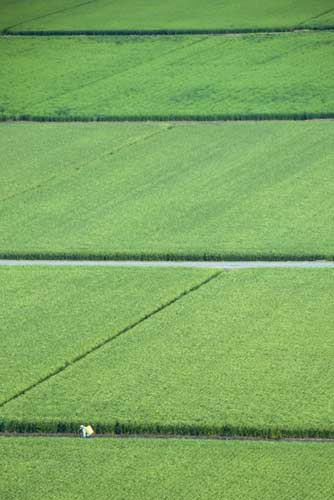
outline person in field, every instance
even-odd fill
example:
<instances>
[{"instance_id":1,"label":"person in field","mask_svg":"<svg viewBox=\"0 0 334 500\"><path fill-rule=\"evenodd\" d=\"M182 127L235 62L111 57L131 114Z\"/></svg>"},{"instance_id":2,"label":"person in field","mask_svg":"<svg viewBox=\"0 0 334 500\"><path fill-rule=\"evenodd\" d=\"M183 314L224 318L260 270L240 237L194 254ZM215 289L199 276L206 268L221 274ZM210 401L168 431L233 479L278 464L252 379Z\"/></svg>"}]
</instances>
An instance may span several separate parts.
<instances>
[{"instance_id":1,"label":"person in field","mask_svg":"<svg viewBox=\"0 0 334 500\"><path fill-rule=\"evenodd\" d=\"M82 425L80 425L80 432L82 437L85 438L91 438L93 437L95 433L91 425L86 426Z\"/></svg>"}]
</instances>

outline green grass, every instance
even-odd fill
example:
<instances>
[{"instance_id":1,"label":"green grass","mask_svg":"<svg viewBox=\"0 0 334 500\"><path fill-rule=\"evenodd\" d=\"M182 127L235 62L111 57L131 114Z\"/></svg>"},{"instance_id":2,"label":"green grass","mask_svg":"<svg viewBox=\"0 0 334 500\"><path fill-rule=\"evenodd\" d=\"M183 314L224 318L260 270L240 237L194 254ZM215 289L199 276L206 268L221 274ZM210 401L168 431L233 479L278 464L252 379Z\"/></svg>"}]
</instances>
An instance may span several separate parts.
<instances>
[{"instance_id":1,"label":"green grass","mask_svg":"<svg viewBox=\"0 0 334 500\"><path fill-rule=\"evenodd\" d=\"M0 166L0 256L134 257L141 258L240 258L333 258L334 178L333 162L334 122L273 122L178 125L164 124L0 124L0 156L7 159Z\"/></svg>"},{"instance_id":2,"label":"green grass","mask_svg":"<svg viewBox=\"0 0 334 500\"><path fill-rule=\"evenodd\" d=\"M0 378L1 382L0 397L0 404L56 370L61 369L76 358L108 339L190 288L214 274L207 270L167 269L53 268L1 268L0 273L1 305L0 316Z\"/></svg>"},{"instance_id":3,"label":"green grass","mask_svg":"<svg viewBox=\"0 0 334 500\"><path fill-rule=\"evenodd\" d=\"M298 0L291 3L289 0L241 0L237 2L230 0L223 2L216 0L209 0L205 2L197 0L171 0L167 2L157 2L153 0L124 0L120 2L111 2L107 0L87 1L82 2L61 0L44 2L40 0L29 1L23 0L19 1L6 2L2 9L2 17L0 25L2 29L11 27L14 31L83 30L127 30L167 30L171 31L180 30L227 30L286 29L302 26L311 27L318 26L334 25L333 5L331 0Z\"/></svg>"},{"instance_id":4,"label":"green grass","mask_svg":"<svg viewBox=\"0 0 334 500\"><path fill-rule=\"evenodd\" d=\"M280 35L247 35L239 37L186 36L163 37L44 37L0 38L0 112L2 118L77 119L159 119L168 117L201 119L216 118L297 118L334 116L334 68L333 59L334 37L333 33L291 34Z\"/></svg>"},{"instance_id":5,"label":"green grass","mask_svg":"<svg viewBox=\"0 0 334 500\"><path fill-rule=\"evenodd\" d=\"M334 429L332 415L333 393L332 389L334 345L333 336L333 296L334 270L286 270L253 270L224 273L211 282L143 323L112 343L100 349L1 409L2 429L11 430L74 431L82 421L91 421L98 431L236 435L334 437Z\"/></svg>"},{"instance_id":6,"label":"green grass","mask_svg":"<svg viewBox=\"0 0 334 500\"><path fill-rule=\"evenodd\" d=\"M7 500L74 500L109 500L112 494L113 500L154 500L158 499L191 500L217 500L256 500L260 499L273 500L321 500L330 499L334 486L332 470L333 444L236 442L133 439L125 440L115 440L101 439L93 441L73 439L21 438L0 439L0 463L1 467L0 496Z\"/></svg>"}]
</instances>

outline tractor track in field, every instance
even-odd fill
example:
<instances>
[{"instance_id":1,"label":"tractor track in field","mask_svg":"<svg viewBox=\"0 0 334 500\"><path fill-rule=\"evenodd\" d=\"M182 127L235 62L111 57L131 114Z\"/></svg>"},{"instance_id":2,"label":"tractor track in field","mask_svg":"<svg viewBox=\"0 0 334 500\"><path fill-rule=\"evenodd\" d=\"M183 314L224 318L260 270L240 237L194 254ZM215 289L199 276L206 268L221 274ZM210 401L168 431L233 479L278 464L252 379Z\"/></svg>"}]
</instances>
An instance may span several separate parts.
<instances>
[{"instance_id":1,"label":"tractor track in field","mask_svg":"<svg viewBox=\"0 0 334 500\"><path fill-rule=\"evenodd\" d=\"M244 260L234 261L230 260L216 261L209 260L205 261L179 260L112 260L50 259L0 259L0 267L14 267L21 266L34 267L38 266L55 267L136 267L146 268L150 267L169 268L173 267L182 268L201 268L226 270L247 269L272 268L334 268L334 261L316 260L303 260L299 261L295 260Z\"/></svg>"},{"instance_id":2,"label":"tractor track in field","mask_svg":"<svg viewBox=\"0 0 334 500\"><path fill-rule=\"evenodd\" d=\"M334 438L310 438L294 437L270 438L260 437L244 436L196 435L166 434L156 434L152 433L138 434L117 434L105 433L103 434L96 434L93 438L118 439L152 439L169 440L173 439L196 440L237 441L275 442L287 442L310 443L334 443ZM76 433L12 433L0 433L0 438L18 438L22 437L39 438L78 438L80 434Z\"/></svg>"}]
</instances>

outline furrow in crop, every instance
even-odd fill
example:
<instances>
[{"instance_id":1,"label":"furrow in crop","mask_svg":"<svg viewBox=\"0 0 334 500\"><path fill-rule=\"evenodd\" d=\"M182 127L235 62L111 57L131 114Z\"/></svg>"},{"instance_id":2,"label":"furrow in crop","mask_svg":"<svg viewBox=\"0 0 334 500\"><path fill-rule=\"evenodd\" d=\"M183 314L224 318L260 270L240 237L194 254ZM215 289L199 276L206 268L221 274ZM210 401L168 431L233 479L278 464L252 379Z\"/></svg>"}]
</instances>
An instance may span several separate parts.
<instances>
[{"instance_id":1,"label":"furrow in crop","mask_svg":"<svg viewBox=\"0 0 334 500\"><path fill-rule=\"evenodd\" d=\"M141 318L133 323L127 326L111 337L110 337L95 345L95 346L80 354L64 365L54 370L46 376L40 379L36 382L28 386L24 389L18 392L0 404L0 408L30 391L34 388L47 381L76 363L87 357L89 355L95 352L107 344L109 344L119 337L129 332L142 323L156 315L158 313L179 301L184 297L199 289L219 276L224 271L219 271L212 275L191 288L187 289L180 294L169 301L163 304ZM1 431L2 424L0 421L0 433Z\"/></svg>"}]
</instances>

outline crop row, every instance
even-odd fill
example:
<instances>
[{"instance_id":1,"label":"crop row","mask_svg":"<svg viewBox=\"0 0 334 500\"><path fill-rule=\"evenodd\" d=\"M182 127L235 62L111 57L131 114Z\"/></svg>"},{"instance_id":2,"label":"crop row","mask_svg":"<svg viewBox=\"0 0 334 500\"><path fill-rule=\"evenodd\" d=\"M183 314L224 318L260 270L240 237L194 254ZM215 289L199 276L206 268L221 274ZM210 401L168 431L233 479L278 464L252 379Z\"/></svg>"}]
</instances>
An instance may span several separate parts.
<instances>
[{"instance_id":1,"label":"crop row","mask_svg":"<svg viewBox=\"0 0 334 500\"><path fill-rule=\"evenodd\" d=\"M195 253L179 252L175 250L169 253L159 252L114 252L106 250L104 251L79 251L65 252L41 251L37 249L29 252L12 250L0 251L0 259L54 260L65 261L69 260L106 261L112 260L117 261L129 261L133 260L140 261L198 261L198 260L206 262L211 261L216 262L224 260L234 262L242 260L247 261L267 261L271 262L286 261L314 261L323 260L330 261L334 260L334 251L327 251L316 253L311 251L307 252L301 250L290 253L275 251L268 253L249 253L245 252L225 253L211 253L207 251Z\"/></svg>"},{"instance_id":2,"label":"crop row","mask_svg":"<svg viewBox=\"0 0 334 500\"><path fill-rule=\"evenodd\" d=\"M111 434L117 436L137 435L140 436L144 435L208 437L243 437L269 439L283 439L287 438L302 439L334 439L334 428L323 429L315 427L309 428L272 426L267 428L262 426L229 425L229 424L218 425L192 424L181 424L121 422L117 421L101 422L94 420L94 429L97 434ZM40 420L37 416L35 420L23 419L8 419L0 417L0 432L5 433L17 433L60 434L78 435L78 431L83 419L68 419L64 421L60 419L46 419Z\"/></svg>"}]
</instances>

